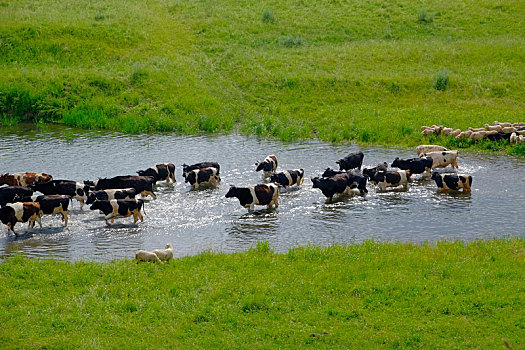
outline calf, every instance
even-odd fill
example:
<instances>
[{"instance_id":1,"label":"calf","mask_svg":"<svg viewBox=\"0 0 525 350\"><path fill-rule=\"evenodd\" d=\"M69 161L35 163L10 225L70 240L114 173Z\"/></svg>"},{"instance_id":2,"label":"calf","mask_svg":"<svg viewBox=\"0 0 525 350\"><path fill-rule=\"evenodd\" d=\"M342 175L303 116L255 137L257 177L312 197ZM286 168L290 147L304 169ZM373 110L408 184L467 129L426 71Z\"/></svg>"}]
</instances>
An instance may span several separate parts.
<instances>
[{"instance_id":1,"label":"calf","mask_svg":"<svg viewBox=\"0 0 525 350\"><path fill-rule=\"evenodd\" d=\"M403 185L405 189L408 189L408 181L410 177L410 170L400 170L398 171L380 171L375 174L373 180L370 181L374 183L380 188L381 191L385 191L387 187L395 187Z\"/></svg>"},{"instance_id":2,"label":"calf","mask_svg":"<svg viewBox=\"0 0 525 350\"><path fill-rule=\"evenodd\" d=\"M304 179L304 169L296 169L294 170L286 170L282 172L271 175L270 180L272 182L277 183L285 188L295 185L299 186L303 183Z\"/></svg>"},{"instance_id":3,"label":"calf","mask_svg":"<svg viewBox=\"0 0 525 350\"><path fill-rule=\"evenodd\" d=\"M18 202L8 204L0 208L0 221L8 227L8 235L11 230L17 237L19 235L14 229L15 224L18 222L24 223L29 221L28 232L34 227L35 220L40 220L41 215L41 211L39 203L29 202Z\"/></svg>"},{"instance_id":4,"label":"calf","mask_svg":"<svg viewBox=\"0 0 525 350\"><path fill-rule=\"evenodd\" d=\"M137 171L139 176L149 176L153 178L155 182L160 181L165 181L169 183L171 178L175 184L176 181L175 176L175 165L171 163L164 163L162 164L158 164L149 168L145 170L141 170Z\"/></svg>"},{"instance_id":5,"label":"calf","mask_svg":"<svg viewBox=\"0 0 525 350\"><path fill-rule=\"evenodd\" d=\"M197 163L189 166L185 164L183 164L183 176L186 180L186 177L191 171L200 169L205 168L213 168L217 169L217 175L221 174L220 173L220 165L216 162L200 162L202 163Z\"/></svg>"},{"instance_id":6,"label":"calf","mask_svg":"<svg viewBox=\"0 0 525 350\"><path fill-rule=\"evenodd\" d=\"M278 206L279 186L275 184L271 183L269 184L259 184L254 186L250 185L246 187L239 187L231 186L228 192L225 196L227 198L238 198L241 205L251 211L254 209L254 205L266 205L269 210L273 205L276 209Z\"/></svg>"},{"instance_id":7,"label":"calf","mask_svg":"<svg viewBox=\"0 0 525 350\"><path fill-rule=\"evenodd\" d=\"M127 188L123 189L109 189L96 191L90 193L86 202L88 205L93 203L97 200L101 200L124 199L128 199L126 198L133 199L138 194L136 189L132 188Z\"/></svg>"},{"instance_id":8,"label":"calf","mask_svg":"<svg viewBox=\"0 0 525 350\"><path fill-rule=\"evenodd\" d=\"M417 156L418 155L419 156L422 154L432 152L436 152L447 151L448 149L442 146L436 145L420 145L416 147Z\"/></svg>"},{"instance_id":9,"label":"calf","mask_svg":"<svg viewBox=\"0 0 525 350\"><path fill-rule=\"evenodd\" d=\"M257 166L256 170L257 172L263 170L264 175L265 177L269 177L276 171L278 164L278 160L276 156L274 155L269 155L261 162L256 162L255 165Z\"/></svg>"},{"instance_id":10,"label":"calf","mask_svg":"<svg viewBox=\"0 0 525 350\"><path fill-rule=\"evenodd\" d=\"M208 185L217 186L220 181L220 177L217 169L213 167L204 168L193 170L186 175L185 182L190 183L193 189L197 189L199 186Z\"/></svg>"},{"instance_id":11,"label":"calf","mask_svg":"<svg viewBox=\"0 0 525 350\"><path fill-rule=\"evenodd\" d=\"M363 174L364 175L368 177L368 179L372 179L373 180L375 174L380 171L387 171L388 169L388 164L385 162L381 163L380 163L376 166L372 168L364 168L362 172Z\"/></svg>"},{"instance_id":12,"label":"calf","mask_svg":"<svg viewBox=\"0 0 525 350\"><path fill-rule=\"evenodd\" d=\"M336 164L338 164L340 168L340 170L348 170L357 168L361 171L361 168L364 156L363 152L359 151L357 152L351 153L342 159L336 161Z\"/></svg>"},{"instance_id":13,"label":"calf","mask_svg":"<svg viewBox=\"0 0 525 350\"><path fill-rule=\"evenodd\" d=\"M162 261L167 261L169 262L172 258L173 260L173 248L170 242L167 244L166 245L166 249L155 249L151 252L153 253Z\"/></svg>"},{"instance_id":14,"label":"calf","mask_svg":"<svg viewBox=\"0 0 525 350\"><path fill-rule=\"evenodd\" d=\"M111 178L101 178L95 182L95 190L114 189L120 189L133 188L144 197L149 195L154 199L156 199L156 196L153 191L153 185L155 184L155 180L149 176L134 176L129 175L125 176L118 176Z\"/></svg>"},{"instance_id":15,"label":"calf","mask_svg":"<svg viewBox=\"0 0 525 350\"><path fill-rule=\"evenodd\" d=\"M463 192L471 192L472 176L464 174L441 174L437 172L433 172L431 178L435 181L439 191L448 190L458 191L463 188Z\"/></svg>"},{"instance_id":16,"label":"calf","mask_svg":"<svg viewBox=\"0 0 525 350\"><path fill-rule=\"evenodd\" d=\"M30 197L24 197L23 202L35 202L39 204L41 209L41 214L50 215L56 214L60 213L65 224L66 227L68 223L68 208L70 201L70 197L65 195L34 195ZM38 220L40 227L42 227L41 222Z\"/></svg>"},{"instance_id":17,"label":"calf","mask_svg":"<svg viewBox=\"0 0 525 350\"><path fill-rule=\"evenodd\" d=\"M432 169L439 168L443 168L449 165L453 168L458 168L457 162L458 150L446 150L448 151L436 152L423 153L420 157L431 157L433 160Z\"/></svg>"},{"instance_id":18,"label":"calf","mask_svg":"<svg viewBox=\"0 0 525 350\"><path fill-rule=\"evenodd\" d=\"M22 198L30 196L34 193L30 188L18 186L8 186L0 188L0 205L2 206L8 203L19 202Z\"/></svg>"},{"instance_id":19,"label":"calf","mask_svg":"<svg viewBox=\"0 0 525 350\"><path fill-rule=\"evenodd\" d=\"M104 201L96 200L90 207L91 210L100 210L105 216L105 221L107 225L110 225L107 219L111 219L112 223L114 222L114 218L118 216L129 217L127 216L133 215L135 224L139 219L143 222L143 217L141 211L143 207L144 201L140 199L124 199L120 200L112 199L114 200Z\"/></svg>"},{"instance_id":20,"label":"calf","mask_svg":"<svg viewBox=\"0 0 525 350\"><path fill-rule=\"evenodd\" d=\"M392 167L396 167L402 170L410 170L410 174L421 174L426 172L429 176L433 164L433 160L431 157L415 158L403 160L397 157L391 165Z\"/></svg>"},{"instance_id":21,"label":"calf","mask_svg":"<svg viewBox=\"0 0 525 350\"><path fill-rule=\"evenodd\" d=\"M4 174L0 174L0 185L6 184L10 186L27 186L34 183L44 183L52 180L52 176L48 174L42 173L30 173L19 172L19 173L8 174L8 173Z\"/></svg>"}]
</instances>

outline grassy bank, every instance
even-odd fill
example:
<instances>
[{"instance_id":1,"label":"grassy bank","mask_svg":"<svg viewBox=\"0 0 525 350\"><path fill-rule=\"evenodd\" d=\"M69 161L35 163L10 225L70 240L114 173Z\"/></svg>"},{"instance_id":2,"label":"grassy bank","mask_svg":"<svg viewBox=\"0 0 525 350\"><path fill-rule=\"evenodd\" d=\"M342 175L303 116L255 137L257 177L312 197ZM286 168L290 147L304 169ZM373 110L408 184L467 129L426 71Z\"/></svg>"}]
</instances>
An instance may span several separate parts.
<instances>
[{"instance_id":1,"label":"grassy bank","mask_svg":"<svg viewBox=\"0 0 525 350\"><path fill-rule=\"evenodd\" d=\"M374 1L249 1L129 0L102 1L0 0L0 119L4 125L25 119L57 122L88 128L103 128L134 132L175 130L182 133L240 131L245 133L277 137L286 140L317 137L321 140L410 145L426 141L419 133L419 126L437 124L463 129L496 120L516 122L525 120L525 41L522 23L525 7L524 1L417 1L399 0L394 2Z\"/></svg>"},{"instance_id":2,"label":"grassy bank","mask_svg":"<svg viewBox=\"0 0 525 350\"><path fill-rule=\"evenodd\" d=\"M436 245L386 244L367 242L356 246L321 248L312 247L292 249L286 254L273 254L265 243L243 254L206 254L180 259L164 265L136 264L129 261L102 263L31 260L17 257L0 264L0 347L49 348L317 348L503 348L502 338L506 338L514 348L523 348L525 336L525 296L523 282L525 267L525 241L518 239L464 243L440 243Z\"/></svg>"}]
</instances>

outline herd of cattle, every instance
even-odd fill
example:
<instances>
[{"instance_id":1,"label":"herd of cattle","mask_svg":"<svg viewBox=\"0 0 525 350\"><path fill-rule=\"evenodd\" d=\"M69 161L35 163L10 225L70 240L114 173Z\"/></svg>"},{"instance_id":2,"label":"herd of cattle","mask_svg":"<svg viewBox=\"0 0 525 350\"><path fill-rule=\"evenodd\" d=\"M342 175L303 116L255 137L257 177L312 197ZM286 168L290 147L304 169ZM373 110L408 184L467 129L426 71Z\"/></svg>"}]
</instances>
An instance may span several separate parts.
<instances>
[{"instance_id":1,"label":"herd of cattle","mask_svg":"<svg viewBox=\"0 0 525 350\"><path fill-rule=\"evenodd\" d=\"M82 208L84 204L90 205L90 209L101 211L108 226L118 216L126 217L133 216L135 224L139 219L143 222L144 200L135 198L139 194L143 197L150 196L155 200L154 186L160 181L175 182L175 165L165 162L137 172L137 176L131 175L102 178L92 181L53 180L52 176L44 173L17 173L0 175L0 209L0 221L8 227L8 235L11 231L18 237L18 233L14 229L16 222L29 222L29 231L33 228L36 220L42 227L41 219L43 215L61 214L62 219L67 226L70 200L74 199L80 202ZM313 188L319 189L331 202L335 195L343 196L352 193L366 194L368 182L384 192L387 188L403 186L407 190L411 176L421 174L434 180L439 190L448 190L470 192L473 178L467 174L458 174L454 169L458 169L457 160L458 152L435 145L422 145L417 147L418 157L409 159L396 158L390 166L400 170L389 170L386 161L372 168L362 168L364 155L361 151L350 154L336 162L339 166L339 170L327 168L321 176L312 178ZM277 171L278 159L275 155L270 155L261 162L256 163L256 171L263 171L265 179L264 183L242 187L231 186L224 197L237 198L243 207L253 210L255 205L264 205L269 208L278 206L280 187L300 186L304 180L304 169ZM195 189L204 186L217 186L220 181L220 165L215 162L203 162L188 166L183 164L183 179ZM450 165L453 171L444 173L431 170L438 168L444 168Z\"/></svg>"}]
</instances>

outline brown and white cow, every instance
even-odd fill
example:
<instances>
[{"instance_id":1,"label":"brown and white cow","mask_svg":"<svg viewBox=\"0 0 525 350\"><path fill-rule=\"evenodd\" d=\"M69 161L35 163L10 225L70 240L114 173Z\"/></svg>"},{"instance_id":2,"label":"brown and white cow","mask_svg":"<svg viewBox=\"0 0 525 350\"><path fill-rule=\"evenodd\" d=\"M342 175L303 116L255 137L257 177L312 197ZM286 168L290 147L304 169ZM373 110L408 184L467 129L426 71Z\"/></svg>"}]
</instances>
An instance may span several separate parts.
<instances>
[{"instance_id":1,"label":"brown and white cow","mask_svg":"<svg viewBox=\"0 0 525 350\"><path fill-rule=\"evenodd\" d=\"M276 171L278 164L278 160L276 156L272 154L272 155L267 156L262 162L257 162L255 163L257 172L263 170L264 175L265 177L269 177Z\"/></svg>"},{"instance_id":2,"label":"brown and white cow","mask_svg":"<svg viewBox=\"0 0 525 350\"><path fill-rule=\"evenodd\" d=\"M48 182L52 180L52 176L48 174L42 173L17 172L19 173L8 174L10 173L0 174L0 185L6 184L10 186L27 186L36 183L43 183Z\"/></svg>"},{"instance_id":3,"label":"brown and white cow","mask_svg":"<svg viewBox=\"0 0 525 350\"><path fill-rule=\"evenodd\" d=\"M458 168L457 160L458 152L457 150L446 150L448 151L434 152L424 153L419 156L422 157L431 157L433 161L432 169L439 168L444 168L449 165L453 168Z\"/></svg>"},{"instance_id":4,"label":"brown and white cow","mask_svg":"<svg viewBox=\"0 0 525 350\"><path fill-rule=\"evenodd\" d=\"M304 169L296 169L294 170L287 170L277 173L271 175L270 181L278 184L284 187L285 189L291 186L295 185L299 186L303 183L304 179Z\"/></svg>"},{"instance_id":5,"label":"brown and white cow","mask_svg":"<svg viewBox=\"0 0 525 350\"><path fill-rule=\"evenodd\" d=\"M139 176L148 176L152 177L156 181L165 181L169 183L171 178L175 184L176 181L175 176L175 165L172 163L165 163L161 164L158 164L149 168L145 170L141 170L137 171Z\"/></svg>"},{"instance_id":6,"label":"brown and white cow","mask_svg":"<svg viewBox=\"0 0 525 350\"><path fill-rule=\"evenodd\" d=\"M251 211L253 211L255 205L266 205L269 210L273 205L276 209L278 206L279 186L275 184L272 183L268 184L251 185L244 187L239 187L231 186L228 192L225 196L227 198L238 198L241 205Z\"/></svg>"},{"instance_id":7,"label":"brown and white cow","mask_svg":"<svg viewBox=\"0 0 525 350\"><path fill-rule=\"evenodd\" d=\"M442 174L437 172L433 172L431 178L435 181L439 191L445 191L447 190L458 191L463 188L463 192L470 192L472 183L472 176L465 174Z\"/></svg>"},{"instance_id":8,"label":"brown and white cow","mask_svg":"<svg viewBox=\"0 0 525 350\"><path fill-rule=\"evenodd\" d=\"M16 203L10 203L0 208L0 221L8 227L8 235L11 230L17 237L19 235L14 229L15 224L18 222L24 223L25 222L29 222L28 229L29 233L33 227L36 220L40 221L41 213L40 204L33 202L18 202Z\"/></svg>"},{"instance_id":9,"label":"brown and white cow","mask_svg":"<svg viewBox=\"0 0 525 350\"><path fill-rule=\"evenodd\" d=\"M143 222L143 217L141 211L143 209L144 201L141 199L126 199L120 200L112 199L114 200L104 201L96 200L90 207L91 210L100 210L105 216L105 221L107 225L110 225L107 219L111 219L112 223L114 222L114 218L118 216L127 217L132 215L134 219L135 224L139 219Z\"/></svg>"},{"instance_id":10,"label":"brown and white cow","mask_svg":"<svg viewBox=\"0 0 525 350\"><path fill-rule=\"evenodd\" d=\"M186 175L185 180L186 183L190 183L193 189L197 189L201 186L207 186L211 185L216 187L220 181L220 177L218 173L218 169L214 167L205 168L197 169L191 171Z\"/></svg>"},{"instance_id":11,"label":"brown and white cow","mask_svg":"<svg viewBox=\"0 0 525 350\"><path fill-rule=\"evenodd\" d=\"M375 174L373 179L370 179L370 182L375 183L379 187L381 191L385 191L387 187L397 187L401 185L406 189L408 189L408 181L410 177L410 170L401 170L397 171L380 171Z\"/></svg>"}]
</instances>

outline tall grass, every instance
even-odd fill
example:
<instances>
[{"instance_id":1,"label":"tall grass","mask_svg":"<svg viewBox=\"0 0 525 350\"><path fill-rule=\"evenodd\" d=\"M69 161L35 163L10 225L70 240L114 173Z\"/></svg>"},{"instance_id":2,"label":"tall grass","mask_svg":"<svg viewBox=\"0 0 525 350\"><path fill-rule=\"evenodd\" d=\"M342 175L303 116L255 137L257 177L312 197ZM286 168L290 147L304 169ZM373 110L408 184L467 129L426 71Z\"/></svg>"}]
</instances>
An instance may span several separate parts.
<instances>
[{"instance_id":1,"label":"tall grass","mask_svg":"<svg viewBox=\"0 0 525 350\"><path fill-rule=\"evenodd\" d=\"M287 139L316 137L328 141L352 141L412 145L421 140L418 130L421 125L441 124L462 129L498 120L515 122L525 120L525 90L521 87L525 76L525 45L519 13L525 13L523 1L448 2L430 1L421 12L421 4L403 0L394 3L381 1L302 1L298 3L282 1L266 4L228 0L217 3L183 0L142 2L133 0L79 2L70 0L60 1L3 1L0 16L0 113L26 120L41 119L94 128L101 127L129 131L223 132L232 130ZM271 120L271 129L263 123Z\"/></svg>"}]
</instances>

